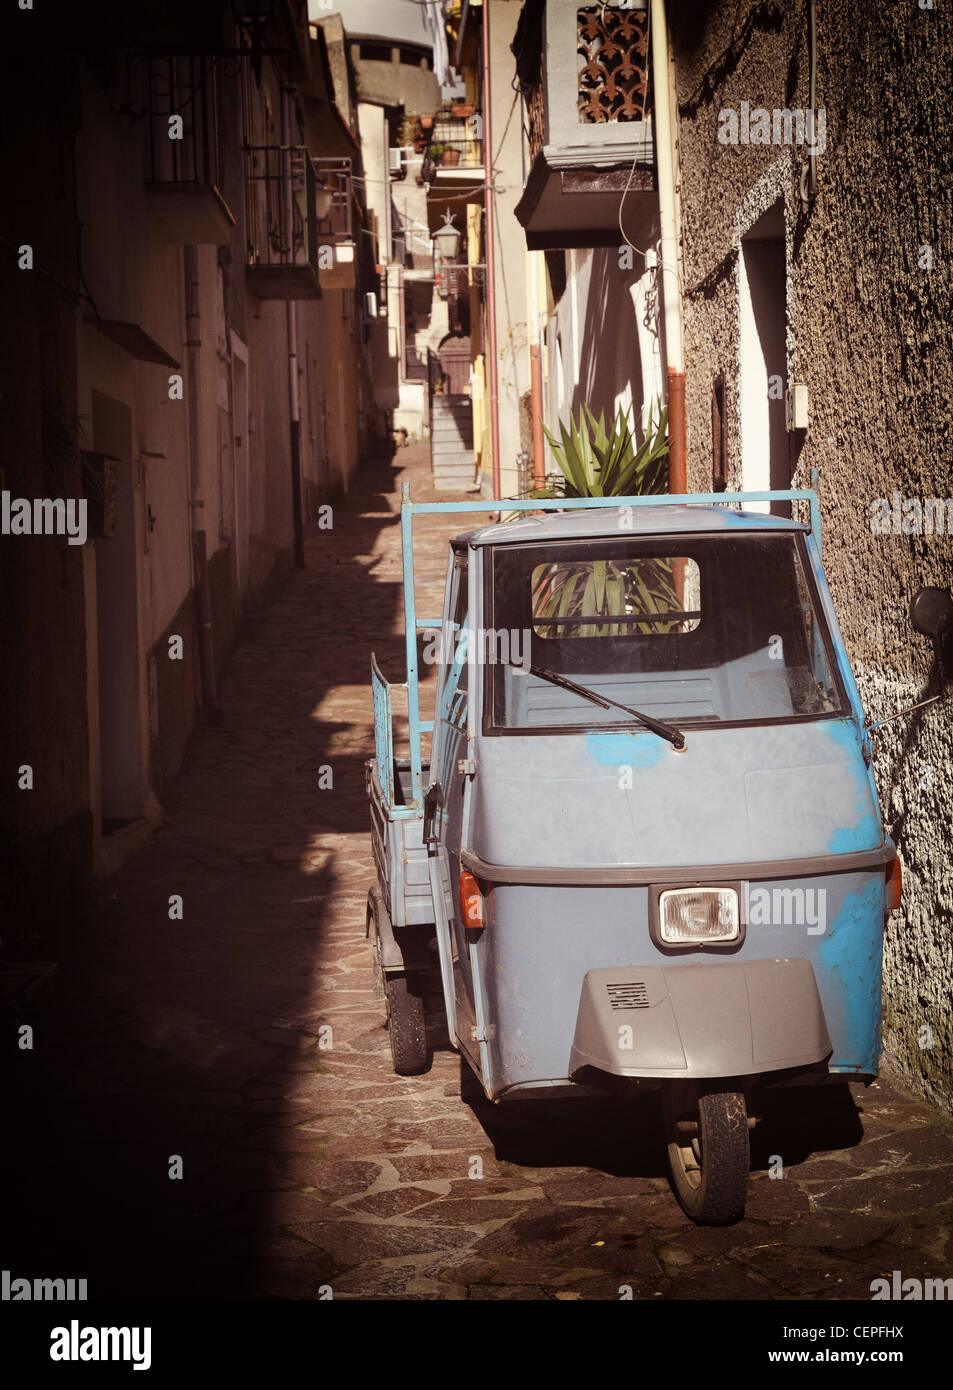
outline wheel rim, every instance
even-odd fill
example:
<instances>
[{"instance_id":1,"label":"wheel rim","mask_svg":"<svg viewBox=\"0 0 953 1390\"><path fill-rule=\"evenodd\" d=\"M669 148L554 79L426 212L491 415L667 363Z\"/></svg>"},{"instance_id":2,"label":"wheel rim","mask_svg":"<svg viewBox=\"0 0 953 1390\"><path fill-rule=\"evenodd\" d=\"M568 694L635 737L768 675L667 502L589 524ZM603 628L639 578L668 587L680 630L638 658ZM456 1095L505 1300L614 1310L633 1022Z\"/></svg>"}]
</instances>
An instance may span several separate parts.
<instances>
[{"instance_id":1,"label":"wheel rim","mask_svg":"<svg viewBox=\"0 0 953 1390\"><path fill-rule=\"evenodd\" d=\"M675 1159L687 1183L693 1190L697 1190L701 1184L703 1169L703 1159L697 1100L692 1088L684 1086L670 1090L667 1102L669 1109L669 1127ZM695 1124L695 1134L680 1127Z\"/></svg>"},{"instance_id":2,"label":"wheel rim","mask_svg":"<svg viewBox=\"0 0 953 1390\"><path fill-rule=\"evenodd\" d=\"M689 1217L704 1224L724 1225L733 1223L743 1216L747 1190L750 1159L745 1095L737 1090L708 1090L706 1083L687 1081L671 1083L666 1089L664 1112L671 1178L676 1197Z\"/></svg>"}]
</instances>

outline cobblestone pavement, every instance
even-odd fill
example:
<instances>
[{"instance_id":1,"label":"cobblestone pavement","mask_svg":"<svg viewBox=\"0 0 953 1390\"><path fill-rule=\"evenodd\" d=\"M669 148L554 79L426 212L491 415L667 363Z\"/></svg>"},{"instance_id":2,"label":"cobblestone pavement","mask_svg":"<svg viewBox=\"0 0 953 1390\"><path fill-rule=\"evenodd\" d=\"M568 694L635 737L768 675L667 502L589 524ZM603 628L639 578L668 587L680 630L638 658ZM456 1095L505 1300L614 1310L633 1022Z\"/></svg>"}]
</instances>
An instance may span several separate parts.
<instances>
[{"instance_id":1,"label":"cobblestone pavement","mask_svg":"<svg viewBox=\"0 0 953 1390\"><path fill-rule=\"evenodd\" d=\"M76 924L74 951L35 1008L36 1049L20 1055L7 1094L15 1119L7 1142L3 1265L21 1276L88 1276L90 1296L315 1298L329 1284L335 1299L617 1299L623 1283L643 1299L866 1299L878 1274L931 1278L950 1275L953 1133L949 1120L882 1081L868 1090L785 1094L756 1133L747 1217L732 1229L696 1228L683 1216L668 1187L655 1103L581 1100L497 1108L475 1098L442 1031L436 994L429 1018L435 1065L423 1078L395 1077L364 938L365 897L373 879L362 766L374 747L367 665L372 647L390 679L403 677L397 483L409 476L417 499L430 495L426 450L415 446L367 464L330 530L309 535L308 563L233 656L219 693L224 723L198 731L165 825L125 871L105 885L103 909ZM445 522L422 518L419 611L439 613L444 566ZM183 920L168 918L170 894L183 896ZM767 1176L775 1153L784 1159L783 1181ZM322 766L333 769L333 789L318 789ZM329 1026L333 1046L320 1047L321 1028ZM177 1154L183 1176L168 1176Z\"/></svg>"}]
</instances>

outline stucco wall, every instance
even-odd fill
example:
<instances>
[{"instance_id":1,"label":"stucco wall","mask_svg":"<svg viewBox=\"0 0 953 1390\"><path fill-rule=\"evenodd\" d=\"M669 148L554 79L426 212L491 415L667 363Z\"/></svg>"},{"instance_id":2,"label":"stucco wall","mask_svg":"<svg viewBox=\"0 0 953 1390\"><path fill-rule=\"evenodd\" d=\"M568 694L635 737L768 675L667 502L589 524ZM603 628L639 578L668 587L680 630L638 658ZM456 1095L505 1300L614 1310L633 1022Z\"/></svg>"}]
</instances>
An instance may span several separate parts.
<instances>
[{"instance_id":1,"label":"stucco wall","mask_svg":"<svg viewBox=\"0 0 953 1390\"><path fill-rule=\"evenodd\" d=\"M520 104L512 88L514 65L511 48L521 8L521 0L494 0L490 7L490 104L492 115L493 174L496 191L494 201L496 275L496 319L501 497L517 495L518 489L518 456L521 446L521 397L530 387L526 283L527 265L525 236L514 210L522 195L524 179L523 143ZM490 467L490 449L483 458L483 468Z\"/></svg>"},{"instance_id":2,"label":"stucco wall","mask_svg":"<svg viewBox=\"0 0 953 1390\"><path fill-rule=\"evenodd\" d=\"M868 714L875 720L923 697L931 669L931 644L909 628L909 598L922 585L950 585L953 544L950 535L871 534L873 499L950 497L953 366L949 349L951 139L953 17L948 6L858 5L832 0L818 7L816 105L826 111L826 149L817 159L817 195L805 213L800 198L801 149L720 143L718 112L727 109L808 107L808 68L805 8L743 0L740 6L712 5L674 12L684 231L689 487L700 490L711 486L711 384L716 372L726 373L729 486L739 485L739 255L742 237L779 198L784 206L786 380L807 383L810 404L808 429L789 441L793 486L808 485L816 468L823 512L825 562L844 635ZM953 882L949 854L953 823L949 790L953 734L948 706L897 720L878 734L875 768L885 820L899 847L904 869L904 904L889 920L885 952L885 1054L924 1095L953 1108Z\"/></svg>"}]
</instances>

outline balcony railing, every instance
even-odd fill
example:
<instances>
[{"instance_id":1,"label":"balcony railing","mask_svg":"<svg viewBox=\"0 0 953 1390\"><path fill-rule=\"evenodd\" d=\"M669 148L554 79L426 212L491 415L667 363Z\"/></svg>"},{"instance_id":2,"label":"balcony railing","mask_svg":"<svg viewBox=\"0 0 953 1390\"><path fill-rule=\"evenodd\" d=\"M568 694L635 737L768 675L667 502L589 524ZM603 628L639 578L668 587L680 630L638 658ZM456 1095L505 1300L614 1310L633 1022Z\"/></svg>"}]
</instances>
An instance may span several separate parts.
<instances>
[{"instance_id":1,"label":"balcony railing","mask_svg":"<svg viewBox=\"0 0 953 1390\"><path fill-rule=\"evenodd\" d=\"M321 284L324 289L354 289L357 280L356 249L353 228L353 201L352 162L350 158L312 158L311 163L316 185L317 220L316 226L319 245L319 265Z\"/></svg>"},{"instance_id":2,"label":"balcony railing","mask_svg":"<svg viewBox=\"0 0 953 1390\"><path fill-rule=\"evenodd\" d=\"M311 70L308 5L306 0L233 0L233 12L244 42L251 52L268 53L283 60L289 66L291 77L309 79Z\"/></svg>"},{"instance_id":3,"label":"balcony railing","mask_svg":"<svg viewBox=\"0 0 953 1390\"><path fill-rule=\"evenodd\" d=\"M318 220L319 233L325 237L352 239L353 216L352 195L352 162L350 158L312 158L311 163L319 192L322 188L331 194L330 205L326 216Z\"/></svg>"},{"instance_id":4,"label":"balcony railing","mask_svg":"<svg viewBox=\"0 0 953 1390\"><path fill-rule=\"evenodd\" d=\"M217 82L214 60L197 56L150 57L147 72L149 91L150 124L148 200L167 241L191 244L226 244L235 220L221 192L221 164L219 143Z\"/></svg>"},{"instance_id":5,"label":"balcony railing","mask_svg":"<svg viewBox=\"0 0 953 1390\"><path fill-rule=\"evenodd\" d=\"M305 146L246 146L246 224L247 228L246 283L253 292L266 299L320 298L319 275L319 250L321 238L317 220L315 199L316 181L311 158Z\"/></svg>"},{"instance_id":6,"label":"balcony railing","mask_svg":"<svg viewBox=\"0 0 953 1390\"><path fill-rule=\"evenodd\" d=\"M426 133L426 144L421 175L427 183L452 181L461 177L472 182L476 178L482 178L484 163L482 132L482 118L478 113L468 117L452 117L438 113L431 128Z\"/></svg>"}]
</instances>

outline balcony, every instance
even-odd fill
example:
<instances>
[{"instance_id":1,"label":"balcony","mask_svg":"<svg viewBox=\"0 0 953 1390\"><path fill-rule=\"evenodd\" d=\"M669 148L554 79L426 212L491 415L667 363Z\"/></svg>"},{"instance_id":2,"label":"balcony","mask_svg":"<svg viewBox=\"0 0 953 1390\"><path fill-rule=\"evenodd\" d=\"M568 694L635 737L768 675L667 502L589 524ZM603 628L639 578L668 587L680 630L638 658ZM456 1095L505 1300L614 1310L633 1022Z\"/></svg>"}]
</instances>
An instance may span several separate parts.
<instances>
[{"instance_id":1,"label":"balcony","mask_svg":"<svg viewBox=\"0 0 953 1390\"><path fill-rule=\"evenodd\" d=\"M357 254L353 228L352 162L350 158L312 158L311 165L315 177L318 250L318 261L322 290L354 290L357 282Z\"/></svg>"},{"instance_id":2,"label":"balcony","mask_svg":"<svg viewBox=\"0 0 953 1390\"><path fill-rule=\"evenodd\" d=\"M167 244L227 244L236 221L220 190L220 156L218 136L218 104L215 67L199 57L149 58L150 134L149 169L146 196L158 238ZM170 138L172 117L178 117L180 138Z\"/></svg>"},{"instance_id":3,"label":"balcony","mask_svg":"<svg viewBox=\"0 0 953 1390\"><path fill-rule=\"evenodd\" d=\"M307 149L302 146L245 146L247 251L245 277L248 290L265 300L317 299L321 297L319 274L320 237L316 205L316 176Z\"/></svg>"},{"instance_id":4,"label":"balcony","mask_svg":"<svg viewBox=\"0 0 953 1390\"><path fill-rule=\"evenodd\" d=\"M620 240L619 211L621 197L626 194L626 224L631 230L653 214L656 203L646 0L635 0L630 6L579 5L576 0L547 0L540 27L527 24L518 35L517 73L527 104L531 166L524 193L514 212L525 229L529 249L617 245Z\"/></svg>"},{"instance_id":5,"label":"balcony","mask_svg":"<svg viewBox=\"0 0 953 1390\"><path fill-rule=\"evenodd\" d=\"M233 0L234 15L244 42L252 53L267 53L280 58L293 80L309 80L311 73L310 32L307 0Z\"/></svg>"},{"instance_id":6,"label":"balcony","mask_svg":"<svg viewBox=\"0 0 953 1390\"><path fill-rule=\"evenodd\" d=\"M425 133L425 143L421 176L428 185L459 187L483 182L484 176L484 163L481 115L474 111L472 115L455 117L438 111L431 126ZM421 143L418 136L416 146Z\"/></svg>"}]
</instances>

